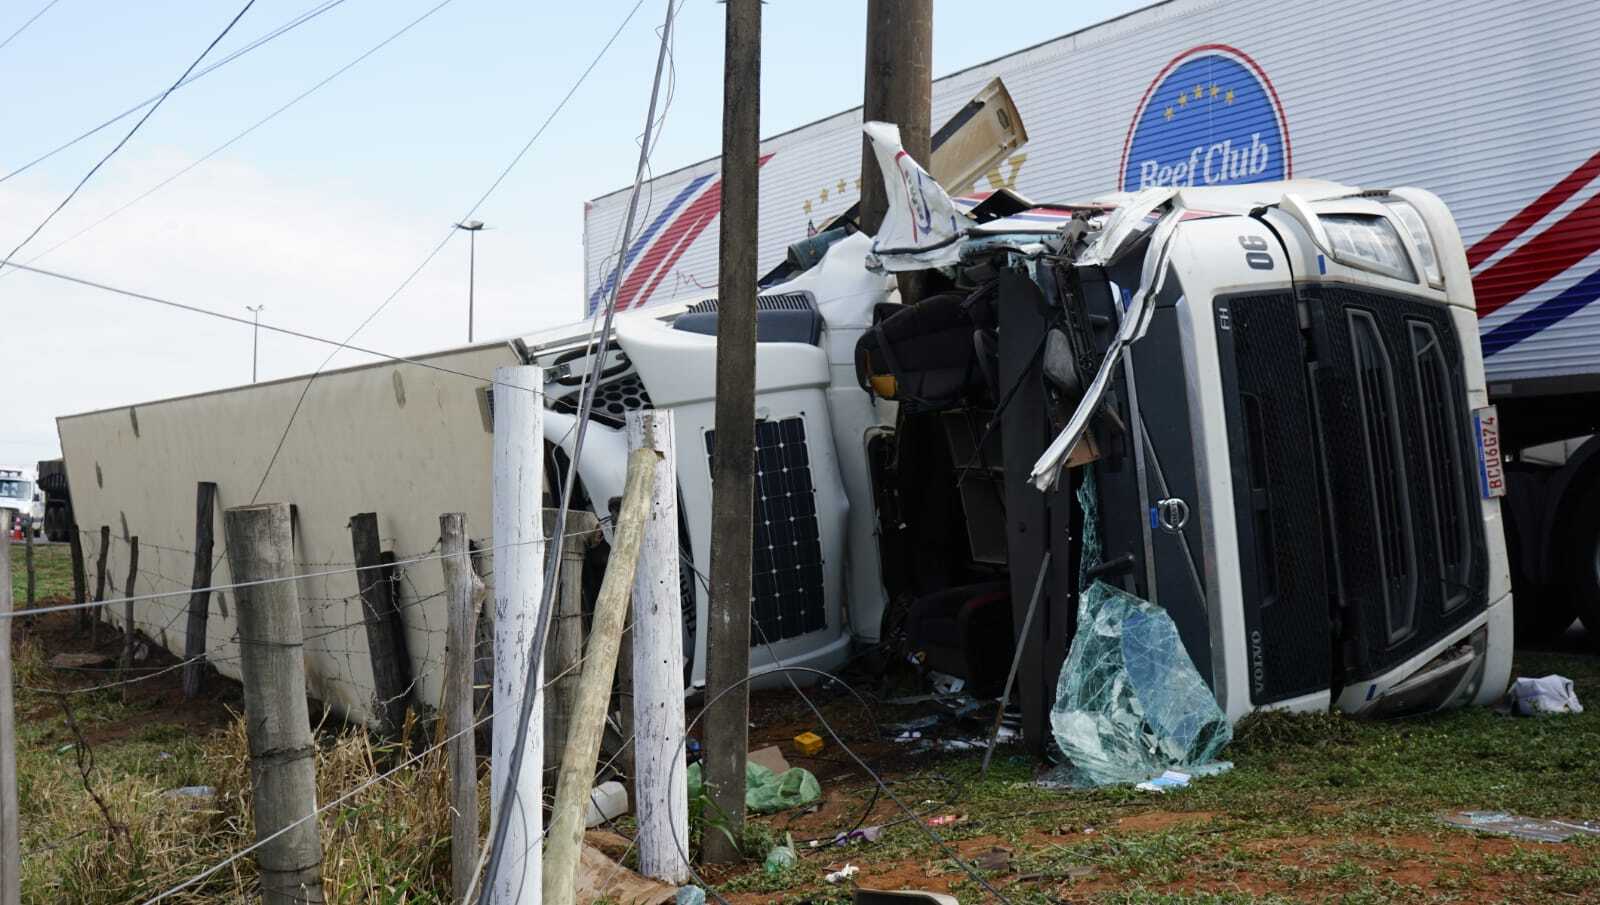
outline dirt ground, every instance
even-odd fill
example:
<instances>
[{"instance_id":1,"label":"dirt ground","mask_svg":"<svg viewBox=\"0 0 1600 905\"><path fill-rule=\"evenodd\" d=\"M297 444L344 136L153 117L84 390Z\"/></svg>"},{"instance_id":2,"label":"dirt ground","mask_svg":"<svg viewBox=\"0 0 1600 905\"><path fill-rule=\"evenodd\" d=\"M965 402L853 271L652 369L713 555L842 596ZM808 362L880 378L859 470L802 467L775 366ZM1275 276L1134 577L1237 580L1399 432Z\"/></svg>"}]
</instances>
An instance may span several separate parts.
<instances>
[{"instance_id":1,"label":"dirt ground","mask_svg":"<svg viewBox=\"0 0 1600 905\"><path fill-rule=\"evenodd\" d=\"M963 902L1046 903L1221 903L1600 902L1600 837L1547 845L1444 827L1438 815L1460 809L1505 810L1536 817L1600 821L1600 661L1581 637L1551 648L1517 653L1516 674L1570 676L1590 709L1582 715L1520 720L1482 708L1388 723L1362 723L1335 716L1253 719L1240 725L1227 752L1235 769L1161 796L1124 788L1049 792L1033 783L1045 766L1021 747L1001 747L987 776L980 776L981 752L915 751L891 740L895 724L942 712L938 704L893 705L894 697L918 691L904 676L887 686L856 672L846 676L871 705L869 709L840 687L807 690L849 752L836 743L814 712L789 689L765 690L752 695L750 748L777 744L791 764L814 772L825 794L813 808L751 818L744 864L703 868L702 877L725 902L844 903L854 886L946 892ZM133 794L119 803L111 794L120 782L183 784L209 781L204 745L237 729L238 685L213 675L202 698L185 702L172 656L152 647L134 686L74 695L76 722L100 763L95 781L117 808L136 808ZM18 698L26 780L55 798L49 813L77 814L69 798L86 794L67 748L77 744L54 692L103 685L117 678L108 666L57 670L48 661L61 653L117 654L122 640L108 629L94 645L70 613L18 624L13 645L25 654ZM339 901L444 902L449 890L409 881L351 884ZM788 837L801 853L798 865L771 875L760 864L769 846ZM929 730L931 741L969 736L981 730L982 718ZM800 755L792 738L810 730L828 739L815 756ZM628 860L630 821L623 818L606 844ZM74 901L38 878L27 901ZM833 845L837 833L878 827L877 841ZM849 864L858 870L849 881L831 885L824 878ZM170 749L183 769L150 763ZM886 784L882 790L854 758L863 760ZM142 899L135 883L125 898Z\"/></svg>"}]
</instances>

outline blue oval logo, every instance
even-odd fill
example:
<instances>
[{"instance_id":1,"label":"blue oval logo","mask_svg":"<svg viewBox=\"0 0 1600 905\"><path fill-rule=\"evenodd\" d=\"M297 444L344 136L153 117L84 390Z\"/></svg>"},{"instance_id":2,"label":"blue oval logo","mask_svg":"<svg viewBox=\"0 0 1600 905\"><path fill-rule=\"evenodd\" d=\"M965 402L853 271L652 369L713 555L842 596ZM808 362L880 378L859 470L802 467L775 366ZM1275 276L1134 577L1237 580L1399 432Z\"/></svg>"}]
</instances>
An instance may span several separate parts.
<instances>
[{"instance_id":1,"label":"blue oval logo","mask_svg":"<svg viewBox=\"0 0 1600 905\"><path fill-rule=\"evenodd\" d=\"M1288 130L1277 96L1264 72L1251 58L1230 46L1210 44L1192 48L1170 61L1147 90L1128 132L1122 160L1121 188L1128 192L1156 186L1202 186L1260 182L1290 178L1292 168Z\"/></svg>"}]
</instances>

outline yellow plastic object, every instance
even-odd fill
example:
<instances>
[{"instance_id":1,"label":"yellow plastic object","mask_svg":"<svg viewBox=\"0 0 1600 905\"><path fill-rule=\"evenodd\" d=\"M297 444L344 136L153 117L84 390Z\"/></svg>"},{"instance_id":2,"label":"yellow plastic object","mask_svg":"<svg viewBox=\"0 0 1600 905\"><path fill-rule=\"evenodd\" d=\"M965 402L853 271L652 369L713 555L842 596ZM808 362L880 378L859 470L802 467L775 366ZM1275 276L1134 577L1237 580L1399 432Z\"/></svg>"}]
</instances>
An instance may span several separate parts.
<instances>
[{"instance_id":1,"label":"yellow plastic object","mask_svg":"<svg viewBox=\"0 0 1600 905\"><path fill-rule=\"evenodd\" d=\"M897 388L897 379L891 374L889 375L873 375L869 377L869 383L874 393L881 398L892 400L896 398Z\"/></svg>"},{"instance_id":2,"label":"yellow plastic object","mask_svg":"<svg viewBox=\"0 0 1600 905\"><path fill-rule=\"evenodd\" d=\"M808 730L794 737L794 741L800 753L809 756L819 753L824 746L823 738Z\"/></svg>"}]
</instances>

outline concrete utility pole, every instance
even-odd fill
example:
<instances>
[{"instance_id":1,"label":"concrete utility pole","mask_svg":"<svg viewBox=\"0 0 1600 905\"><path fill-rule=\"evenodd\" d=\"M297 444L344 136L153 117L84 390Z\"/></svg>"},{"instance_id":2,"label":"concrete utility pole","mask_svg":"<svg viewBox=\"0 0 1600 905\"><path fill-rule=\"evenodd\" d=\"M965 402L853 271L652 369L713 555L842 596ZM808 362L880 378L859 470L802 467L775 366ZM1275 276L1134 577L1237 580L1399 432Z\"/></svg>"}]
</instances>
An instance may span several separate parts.
<instances>
[{"instance_id":1,"label":"concrete utility pole","mask_svg":"<svg viewBox=\"0 0 1600 905\"><path fill-rule=\"evenodd\" d=\"M705 735L705 779L713 801L728 819L730 833L738 839L744 824L745 773L748 738L748 688L753 515L755 416L755 321L759 126L761 0L727 0L726 11L719 286L710 558L710 594L707 642L706 698L722 698L707 716ZM722 832L705 833L704 857L713 862L733 862L740 856L733 842Z\"/></svg>"},{"instance_id":2,"label":"concrete utility pole","mask_svg":"<svg viewBox=\"0 0 1600 905\"><path fill-rule=\"evenodd\" d=\"M930 162L932 0L868 0L863 111L864 120L897 123L904 149L926 169ZM860 220L863 231L875 235L888 207L881 174L869 141L863 137Z\"/></svg>"}]
</instances>

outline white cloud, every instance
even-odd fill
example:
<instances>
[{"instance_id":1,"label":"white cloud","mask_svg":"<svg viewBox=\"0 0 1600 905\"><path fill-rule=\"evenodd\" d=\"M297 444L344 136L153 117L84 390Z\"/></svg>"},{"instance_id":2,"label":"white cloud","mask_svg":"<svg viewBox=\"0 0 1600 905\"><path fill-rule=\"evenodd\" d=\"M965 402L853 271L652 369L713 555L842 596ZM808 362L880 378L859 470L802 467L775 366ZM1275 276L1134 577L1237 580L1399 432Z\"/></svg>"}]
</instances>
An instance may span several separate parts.
<instances>
[{"instance_id":1,"label":"white cloud","mask_svg":"<svg viewBox=\"0 0 1600 905\"><path fill-rule=\"evenodd\" d=\"M450 217L405 208L392 196L374 199L338 182L313 183L304 173L269 174L244 163L215 159L38 262L38 266L248 318L245 305L265 305L262 322L341 340L385 298L443 236ZM28 462L57 455L54 419L61 415L248 383L250 371L250 328L13 270L0 276L4 367L11 388L0 407L0 461ZM477 284L477 338L507 335L581 316L578 210L535 226L500 229L479 236ZM407 354L465 343L466 236L458 236L354 342L393 354ZM116 160L18 257L25 262L188 163L176 153L153 152ZM1 234L10 248L60 199L62 188L40 189L0 184ZM332 347L261 332L261 378L310 372ZM346 352L335 363L350 364L362 356Z\"/></svg>"}]
</instances>

